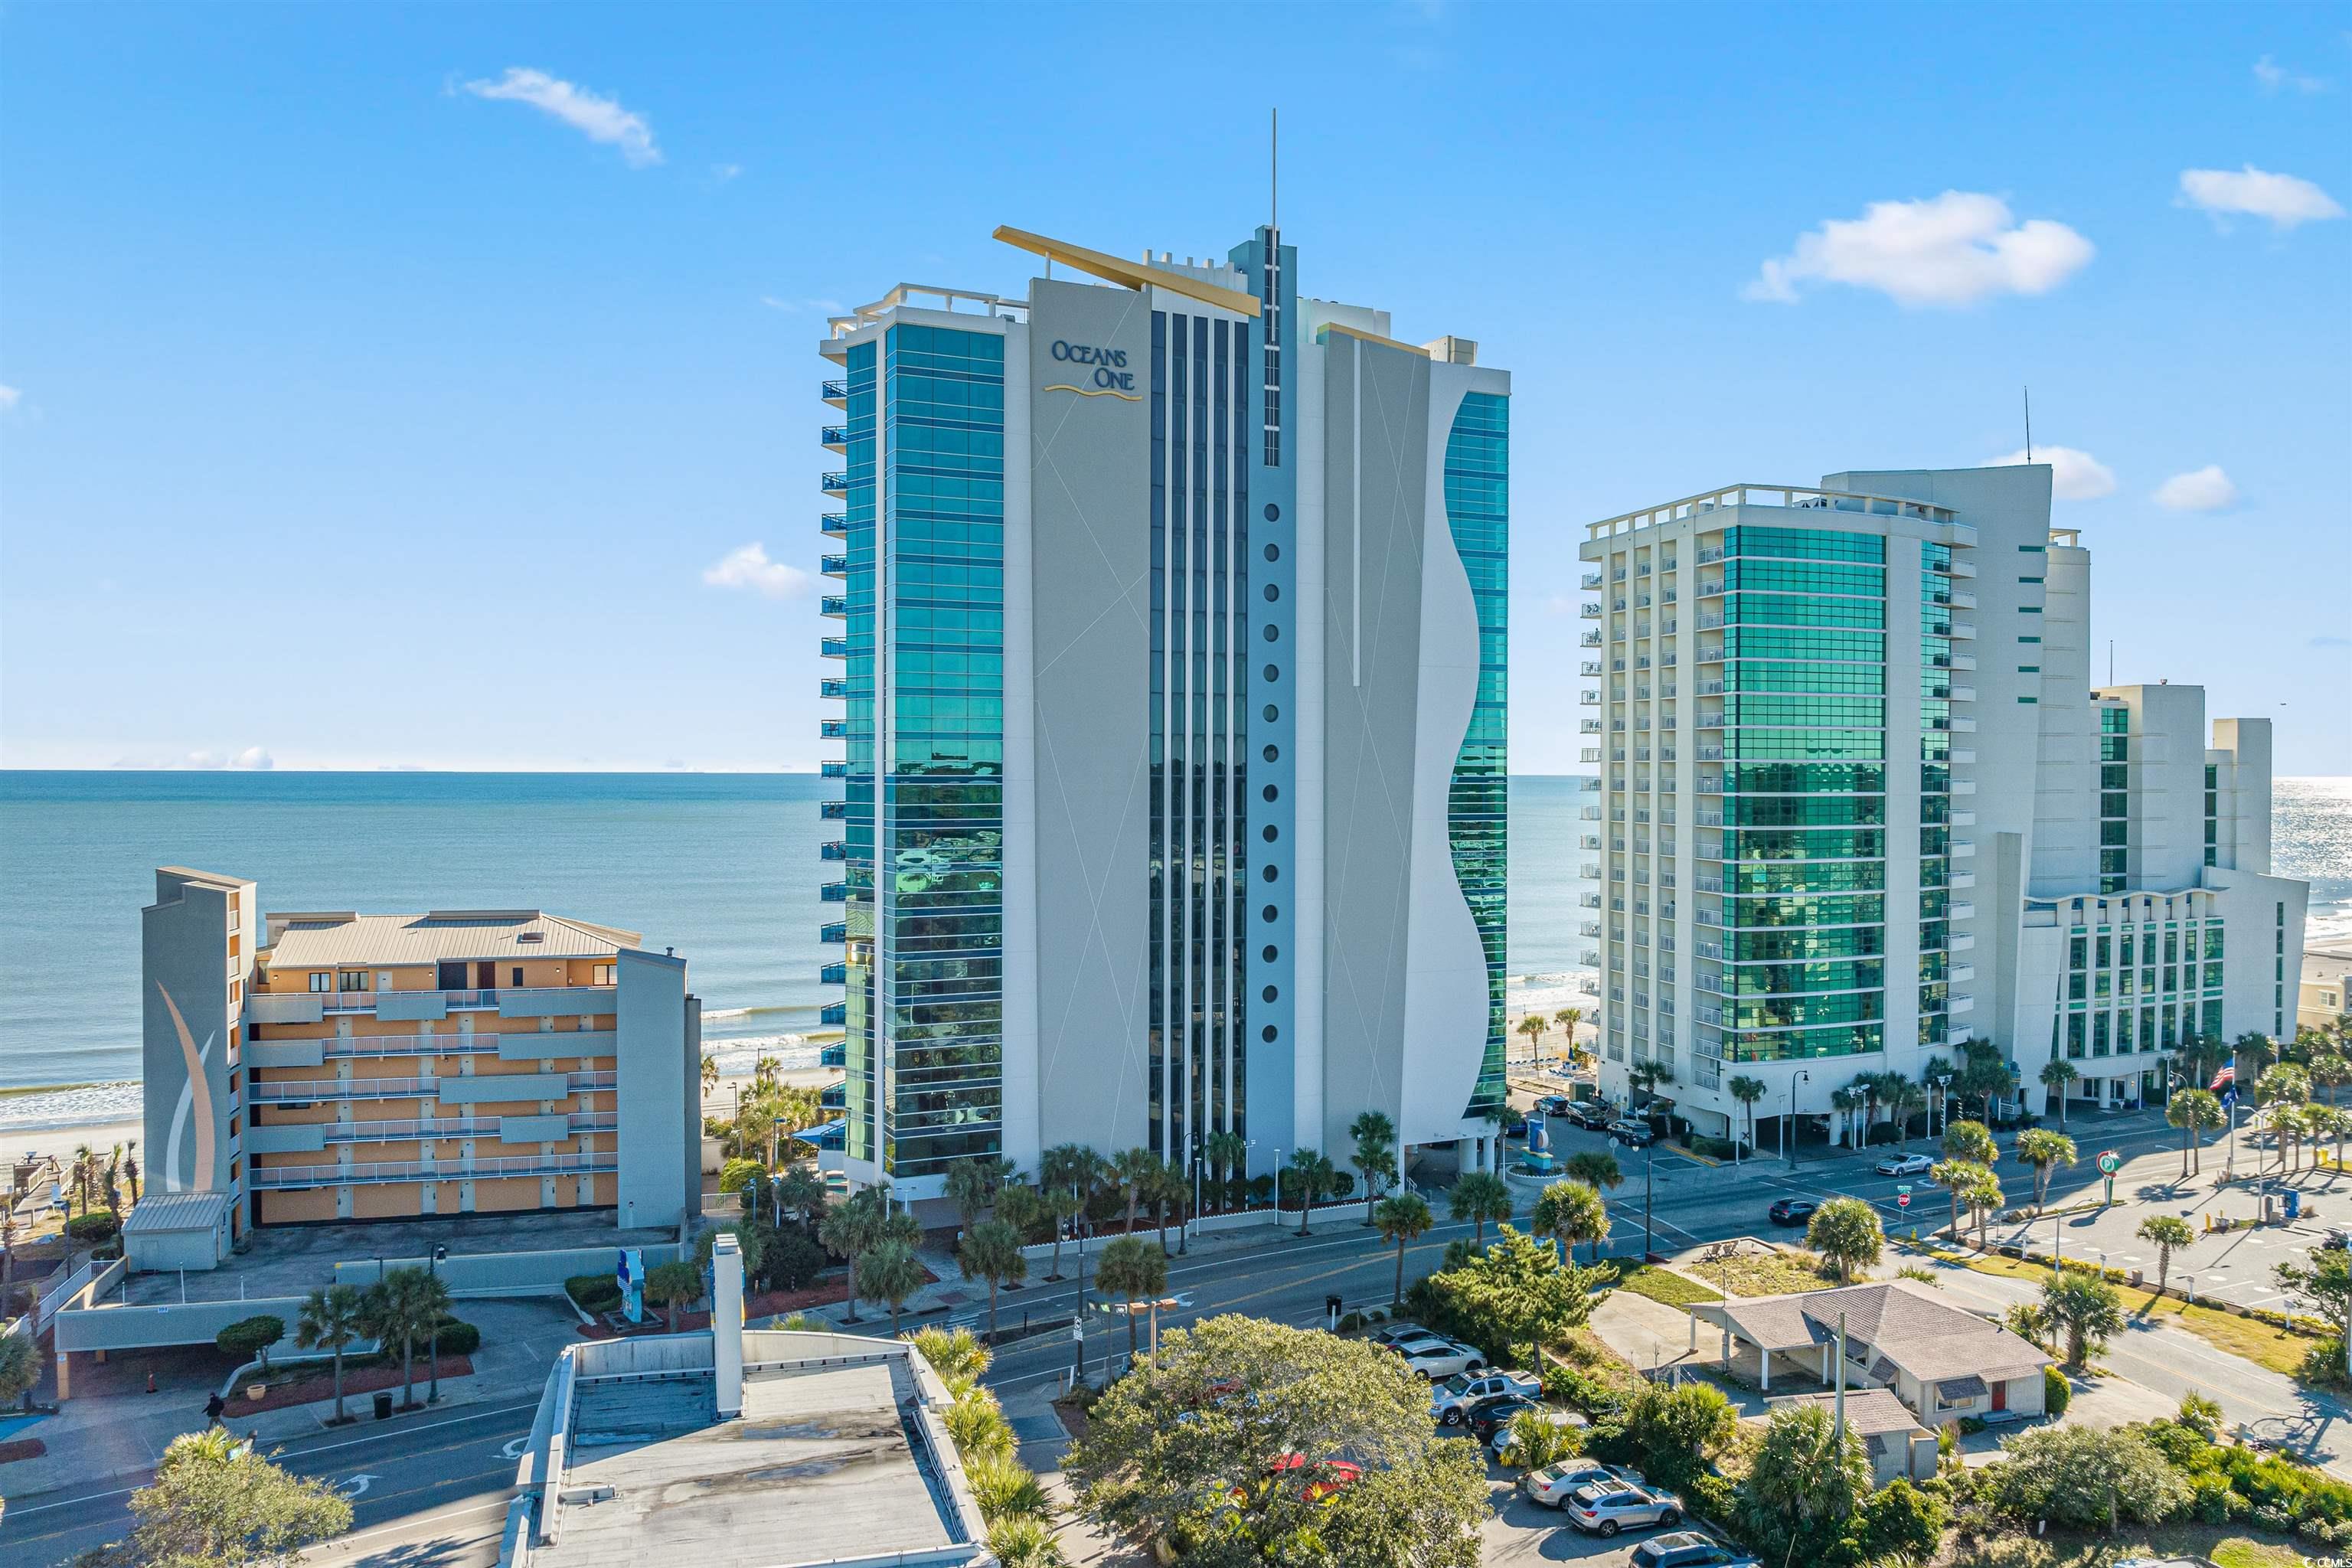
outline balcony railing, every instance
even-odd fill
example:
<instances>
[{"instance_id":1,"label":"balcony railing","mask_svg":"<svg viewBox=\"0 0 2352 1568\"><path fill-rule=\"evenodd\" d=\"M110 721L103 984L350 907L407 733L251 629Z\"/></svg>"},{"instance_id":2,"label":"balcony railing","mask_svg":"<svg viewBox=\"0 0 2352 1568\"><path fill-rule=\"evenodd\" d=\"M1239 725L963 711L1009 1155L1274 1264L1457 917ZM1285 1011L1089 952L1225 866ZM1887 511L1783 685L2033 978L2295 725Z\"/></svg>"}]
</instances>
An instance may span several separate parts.
<instances>
[{"instance_id":1,"label":"balcony railing","mask_svg":"<svg viewBox=\"0 0 2352 1568\"><path fill-rule=\"evenodd\" d=\"M1593 590L1601 588L1603 583L1602 574L1597 572L1588 572L1581 574L1580 586L1586 590Z\"/></svg>"},{"instance_id":2,"label":"balcony railing","mask_svg":"<svg viewBox=\"0 0 2352 1568\"><path fill-rule=\"evenodd\" d=\"M845 617L848 612L846 595L824 595L820 597L820 614L828 616Z\"/></svg>"},{"instance_id":3,"label":"balcony railing","mask_svg":"<svg viewBox=\"0 0 2352 1568\"><path fill-rule=\"evenodd\" d=\"M1586 647L1597 647L1601 646L1603 640L1599 629L1588 629L1580 636L1580 646Z\"/></svg>"},{"instance_id":4,"label":"balcony railing","mask_svg":"<svg viewBox=\"0 0 2352 1568\"><path fill-rule=\"evenodd\" d=\"M1591 619L1599 619L1602 613L1602 606L1599 602L1588 601L1582 603L1580 612L1580 618Z\"/></svg>"},{"instance_id":5,"label":"balcony railing","mask_svg":"<svg viewBox=\"0 0 2352 1568\"><path fill-rule=\"evenodd\" d=\"M398 1142L427 1137L446 1138L499 1138L504 1119L493 1116L391 1120L324 1124L324 1142L328 1144ZM617 1114L609 1112L575 1114L568 1117L566 1136L617 1130Z\"/></svg>"},{"instance_id":6,"label":"balcony railing","mask_svg":"<svg viewBox=\"0 0 2352 1568\"><path fill-rule=\"evenodd\" d=\"M823 944L839 944L846 942L846 922L835 921L820 925L818 941Z\"/></svg>"},{"instance_id":7,"label":"balcony railing","mask_svg":"<svg viewBox=\"0 0 2352 1568\"><path fill-rule=\"evenodd\" d=\"M451 1163L441 1162L394 1162L295 1166L254 1166L247 1171L247 1184L253 1191L429 1181L436 1182L605 1173L617 1172L617 1151L579 1154L501 1157Z\"/></svg>"},{"instance_id":8,"label":"balcony railing","mask_svg":"<svg viewBox=\"0 0 2352 1568\"><path fill-rule=\"evenodd\" d=\"M845 883L829 883L821 885L820 889L821 901L831 902L845 902L847 898L847 888Z\"/></svg>"},{"instance_id":9,"label":"balcony railing","mask_svg":"<svg viewBox=\"0 0 2352 1568\"><path fill-rule=\"evenodd\" d=\"M820 489L825 492L835 494L845 494L850 478L845 471L823 472L820 477Z\"/></svg>"},{"instance_id":10,"label":"balcony railing","mask_svg":"<svg viewBox=\"0 0 2352 1568\"><path fill-rule=\"evenodd\" d=\"M827 800L820 802L820 820L842 820L846 818L848 803L845 800Z\"/></svg>"},{"instance_id":11,"label":"balcony railing","mask_svg":"<svg viewBox=\"0 0 2352 1568\"><path fill-rule=\"evenodd\" d=\"M836 553L820 555L820 570L822 574L837 577L845 577L848 570L848 561L845 554Z\"/></svg>"},{"instance_id":12,"label":"balcony railing","mask_svg":"<svg viewBox=\"0 0 2352 1568\"><path fill-rule=\"evenodd\" d=\"M846 983L846 964L840 963L822 964L819 976L821 984L831 985L841 985Z\"/></svg>"},{"instance_id":13,"label":"balcony railing","mask_svg":"<svg viewBox=\"0 0 2352 1568\"><path fill-rule=\"evenodd\" d=\"M820 531L833 537L846 537L847 521L844 513L820 513Z\"/></svg>"},{"instance_id":14,"label":"balcony railing","mask_svg":"<svg viewBox=\"0 0 2352 1568\"><path fill-rule=\"evenodd\" d=\"M834 425L820 426L820 446L836 448L845 446L848 438L848 433L844 426Z\"/></svg>"},{"instance_id":15,"label":"balcony railing","mask_svg":"<svg viewBox=\"0 0 2352 1568\"><path fill-rule=\"evenodd\" d=\"M848 639L842 637L825 637L821 640L821 657L845 658L850 651Z\"/></svg>"},{"instance_id":16,"label":"balcony railing","mask_svg":"<svg viewBox=\"0 0 2352 1568\"><path fill-rule=\"evenodd\" d=\"M827 378L820 382L820 400L831 403L845 403L848 394L845 380L835 378Z\"/></svg>"},{"instance_id":17,"label":"balcony railing","mask_svg":"<svg viewBox=\"0 0 2352 1568\"><path fill-rule=\"evenodd\" d=\"M820 844L820 858L824 861L843 861L847 859L845 844L840 841L826 841Z\"/></svg>"}]
</instances>

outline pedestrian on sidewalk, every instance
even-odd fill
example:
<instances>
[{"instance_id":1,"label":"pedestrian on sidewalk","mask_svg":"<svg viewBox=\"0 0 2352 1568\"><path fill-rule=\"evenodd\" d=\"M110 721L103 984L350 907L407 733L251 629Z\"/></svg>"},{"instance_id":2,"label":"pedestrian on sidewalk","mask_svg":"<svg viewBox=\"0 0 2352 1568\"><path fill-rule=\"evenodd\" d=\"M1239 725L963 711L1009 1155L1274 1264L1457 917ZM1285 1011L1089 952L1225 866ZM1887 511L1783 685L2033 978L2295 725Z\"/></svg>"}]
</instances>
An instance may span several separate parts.
<instances>
[{"instance_id":1,"label":"pedestrian on sidewalk","mask_svg":"<svg viewBox=\"0 0 2352 1568\"><path fill-rule=\"evenodd\" d=\"M208 1426L224 1425L223 1418L227 1404L217 1390L209 1395L205 1405L205 1412Z\"/></svg>"}]
</instances>

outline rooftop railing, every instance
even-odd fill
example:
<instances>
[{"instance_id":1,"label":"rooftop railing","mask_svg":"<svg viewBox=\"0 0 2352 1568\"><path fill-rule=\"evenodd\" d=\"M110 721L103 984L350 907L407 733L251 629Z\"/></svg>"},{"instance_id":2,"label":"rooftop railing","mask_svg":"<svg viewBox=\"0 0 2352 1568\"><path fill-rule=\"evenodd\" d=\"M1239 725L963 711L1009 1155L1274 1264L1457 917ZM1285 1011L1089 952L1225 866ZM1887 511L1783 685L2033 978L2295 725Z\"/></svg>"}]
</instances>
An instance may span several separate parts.
<instances>
[{"instance_id":1,"label":"rooftop railing","mask_svg":"<svg viewBox=\"0 0 2352 1568\"><path fill-rule=\"evenodd\" d=\"M1685 521L1727 508L1747 506L1828 510L1911 519L1969 530L1967 542L1973 542L1974 528L1959 522L1954 510L1913 500L1802 487L1738 484L1588 524L1588 539L1603 539L1668 522Z\"/></svg>"}]
</instances>

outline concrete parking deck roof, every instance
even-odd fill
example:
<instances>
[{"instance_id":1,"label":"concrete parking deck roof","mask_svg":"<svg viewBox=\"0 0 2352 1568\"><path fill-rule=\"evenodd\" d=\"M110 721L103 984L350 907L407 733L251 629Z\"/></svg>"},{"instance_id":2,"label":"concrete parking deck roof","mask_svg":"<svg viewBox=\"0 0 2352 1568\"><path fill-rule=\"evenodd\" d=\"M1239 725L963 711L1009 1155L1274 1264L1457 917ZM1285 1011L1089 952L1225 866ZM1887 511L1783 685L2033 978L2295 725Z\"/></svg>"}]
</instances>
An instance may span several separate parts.
<instances>
[{"instance_id":1,"label":"concrete parking deck roof","mask_svg":"<svg viewBox=\"0 0 2352 1568\"><path fill-rule=\"evenodd\" d=\"M936 1472L899 1405L916 1394L891 1363L870 1363L745 1375L741 1418L716 1421L709 1376L644 1382L589 1383L582 1386L574 1416L574 1445L564 1468L560 1540L533 1552L533 1568L644 1568L650 1555L692 1568L781 1568L787 1564L907 1560L947 1563L977 1558L950 1552L954 1543L932 1487Z\"/></svg>"}]
</instances>

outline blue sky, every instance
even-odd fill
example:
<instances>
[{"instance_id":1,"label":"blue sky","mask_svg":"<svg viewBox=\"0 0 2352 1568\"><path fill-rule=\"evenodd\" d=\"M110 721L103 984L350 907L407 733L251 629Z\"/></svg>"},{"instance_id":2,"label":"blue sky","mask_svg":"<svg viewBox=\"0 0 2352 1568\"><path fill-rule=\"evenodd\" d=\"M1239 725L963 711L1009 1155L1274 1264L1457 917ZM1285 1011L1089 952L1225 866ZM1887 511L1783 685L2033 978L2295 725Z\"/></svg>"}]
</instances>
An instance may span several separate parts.
<instances>
[{"instance_id":1,"label":"blue sky","mask_svg":"<svg viewBox=\"0 0 2352 1568\"><path fill-rule=\"evenodd\" d=\"M1265 216L1265 111L1283 110L1283 220L1309 293L1391 309L1400 336L1464 335L1516 374L1513 764L1517 772L1575 771L1568 685L1580 524L1735 480L1809 482L1839 468L1971 465L2021 447L2019 386L2032 385L2036 446L2071 449L2059 516L2094 548L2097 645L2115 639L2117 677L2206 683L2215 714L2273 715L2283 773L2352 773L2352 5L1815 6L702 7L11 5L0 16L0 755L5 766L175 765L802 768L820 757L814 585L823 315L908 280L1020 293L1028 259L987 237L1004 222L1113 250L1221 254Z\"/></svg>"}]
</instances>

